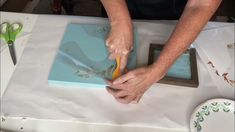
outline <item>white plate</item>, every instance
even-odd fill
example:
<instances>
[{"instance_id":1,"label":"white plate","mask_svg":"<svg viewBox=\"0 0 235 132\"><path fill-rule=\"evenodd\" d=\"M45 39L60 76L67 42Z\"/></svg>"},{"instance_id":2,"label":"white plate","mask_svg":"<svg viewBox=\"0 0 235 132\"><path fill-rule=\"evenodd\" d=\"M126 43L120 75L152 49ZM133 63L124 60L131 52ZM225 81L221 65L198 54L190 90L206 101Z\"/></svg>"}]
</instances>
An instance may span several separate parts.
<instances>
[{"instance_id":1,"label":"white plate","mask_svg":"<svg viewBox=\"0 0 235 132\"><path fill-rule=\"evenodd\" d=\"M204 103L203 103L196 108L191 116L190 125L191 132L234 132L234 113L235 115L234 108L234 101L225 99L211 99L213 100L209 100Z\"/></svg>"}]
</instances>

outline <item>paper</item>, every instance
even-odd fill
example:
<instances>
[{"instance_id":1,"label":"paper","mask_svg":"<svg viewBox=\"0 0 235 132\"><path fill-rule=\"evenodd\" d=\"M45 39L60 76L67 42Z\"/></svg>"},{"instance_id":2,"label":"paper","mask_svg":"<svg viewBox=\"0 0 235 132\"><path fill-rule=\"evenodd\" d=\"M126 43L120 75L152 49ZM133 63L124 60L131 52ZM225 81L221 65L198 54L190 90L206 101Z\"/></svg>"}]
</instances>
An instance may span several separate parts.
<instances>
[{"instance_id":1,"label":"paper","mask_svg":"<svg viewBox=\"0 0 235 132\"><path fill-rule=\"evenodd\" d=\"M7 87L9 81L16 67L17 66L13 64L12 61L9 50L8 45L4 42L1 41L1 52L0 50L1 58L0 60L1 64L1 96L3 95L5 90ZM30 34L29 34L16 39L15 43L15 50L17 59L20 64L20 62L21 56L25 47L30 36Z\"/></svg>"},{"instance_id":2,"label":"paper","mask_svg":"<svg viewBox=\"0 0 235 132\"><path fill-rule=\"evenodd\" d=\"M108 25L81 24L69 24L64 34L63 39L59 48L53 65L48 80L50 85L65 85L69 86L84 85L87 87L92 86L105 87L105 80L111 80L113 72L116 67L116 62L108 59L109 53L105 44L105 40L107 36L110 29ZM129 58L127 68L131 69L135 68L136 64L136 45L134 49Z\"/></svg>"},{"instance_id":3,"label":"paper","mask_svg":"<svg viewBox=\"0 0 235 132\"><path fill-rule=\"evenodd\" d=\"M20 59L24 49L25 45L26 45L30 35L36 22L38 16L37 15L27 14L12 13L6 12L0 12L0 17L1 23L6 22L11 22L9 23L17 22L21 23L23 26L23 28L21 32L17 37L14 43L15 45L15 50L18 62L20 63ZM9 52L7 43L3 40L1 38L0 42L0 46L1 62L1 96L3 95L5 90L7 87L9 81L16 67L15 64L14 66L10 57L10 53Z\"/></svg>"}]
</instances>

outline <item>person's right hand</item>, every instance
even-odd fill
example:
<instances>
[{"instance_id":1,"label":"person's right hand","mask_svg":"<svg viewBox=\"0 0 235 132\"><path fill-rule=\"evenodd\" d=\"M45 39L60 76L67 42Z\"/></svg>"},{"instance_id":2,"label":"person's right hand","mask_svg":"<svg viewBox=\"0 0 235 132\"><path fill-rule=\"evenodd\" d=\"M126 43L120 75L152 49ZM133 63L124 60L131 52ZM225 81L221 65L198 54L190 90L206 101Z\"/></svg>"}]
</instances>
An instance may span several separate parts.
<instances>
[{"instance_id":1,"label":"person's right hand","mask_svg":"<svg viewBox=\"0 0 235 132\"><path fill-rule=\"evenodd\" d=\"M123 72L127 64L127 62L129 54L133 48L133 30L131 22L122 22L114 23L115 22L111 23L111 30L106 40L106 46L107 46L110 53L109 58L110 59L112 60L118 58L116 57L121 57L121 61L120 66L121 72Z\"/></svg>"}]
</instances>

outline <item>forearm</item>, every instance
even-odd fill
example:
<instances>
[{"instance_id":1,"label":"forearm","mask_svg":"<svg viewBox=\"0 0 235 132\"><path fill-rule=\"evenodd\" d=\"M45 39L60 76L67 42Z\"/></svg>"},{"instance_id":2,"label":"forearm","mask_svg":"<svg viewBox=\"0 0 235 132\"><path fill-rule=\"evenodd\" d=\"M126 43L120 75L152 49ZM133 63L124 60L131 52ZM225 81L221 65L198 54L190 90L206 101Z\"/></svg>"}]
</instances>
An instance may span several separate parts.
<instances>
[{"instance_id":1,"label":"forearm","mask_svg":"<svg viewBox=\"0 0 235 132\"><path fill-rule=\"evenodd\" d=\"M153 65L154 69L154 73L155 72L160 75L164 75L176 60L189 46L195 39L217 9L221 1L222 0L189 0L180 19L170 37L166 43L166 44L162 52L159 57L155 62Z\"/></svg>"},{"instance_id":2,"label":"forearm","mask_svg":"<svg viewBox=\"0 0 235 132\"><path fill-rule=\"evenodd\" d=\"M132 27L132 24L130 16L128 10L125 0L101 0L102 3L106 11L110 21L111 25L118 24L122 24Z\"/></svg>"}]
</instances>

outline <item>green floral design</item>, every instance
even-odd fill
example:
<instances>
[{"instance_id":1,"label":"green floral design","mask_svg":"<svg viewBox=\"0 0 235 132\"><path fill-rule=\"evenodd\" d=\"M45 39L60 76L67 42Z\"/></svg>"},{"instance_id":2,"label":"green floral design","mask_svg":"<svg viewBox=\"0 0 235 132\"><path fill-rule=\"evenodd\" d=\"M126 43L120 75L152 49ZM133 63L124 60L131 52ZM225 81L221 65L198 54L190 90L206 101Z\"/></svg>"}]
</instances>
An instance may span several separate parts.
<instances>
[{"instance_id":1,"label":"green floral design","mask_svg":"<svg viewBox=\"0 0 235 132\"><path fill-rule=\"evenodd\" d=\"M202 123L204 121L205 117L209 116L212 112L217 112L222 111L227 113L229 112L234 113L234 110L232 110L229 108L231 104L232 103L226 102L217 103L219 102L214 102L208 105L203 106L201 109L202 110L196 113L197 120L195 121L194 122L194 126L197 130L197 132L201 132L202 128L202 127L200 123Z\"/></svg>"}]
</instances>

